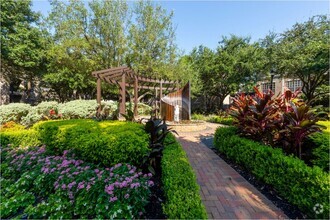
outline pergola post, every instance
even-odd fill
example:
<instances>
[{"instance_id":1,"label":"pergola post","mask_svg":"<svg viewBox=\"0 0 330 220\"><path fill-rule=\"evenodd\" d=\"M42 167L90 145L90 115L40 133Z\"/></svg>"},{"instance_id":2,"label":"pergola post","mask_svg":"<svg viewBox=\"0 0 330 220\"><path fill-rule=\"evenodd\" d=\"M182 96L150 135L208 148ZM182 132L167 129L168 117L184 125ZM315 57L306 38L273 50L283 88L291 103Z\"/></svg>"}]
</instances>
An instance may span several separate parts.
<instances>
[{"instance_id":1,"label":"pergola post","mask_svg":"<svg viewBox=\"0 0 330 220\"><path fill-rule=\"evenodd\" d=\"M157 102L158 96L158 90L156 86L155 89L155 111L156 109L155 114L156 118L158 116L157 112L158 113L157 109L158 105L158 100Z\"/></svg>"},{"instance_id":2,"label":"pergola post","mask_svg":"<svg viewBox=\"0 0 330 220\"><path fill-rule=\"evenodd\" d=\"M121 114L125 114L126 105L125 107L126 101L126 86L125 77L125 73L123 72L122 76L122 80L120 84L120 92L121 96L120 109L119 113Z\"/></svg>"},{"instance_id":3,"label":"pergola post","mask_svg":"<svg viewBox=\"0 0 330 220\"><path fill-rule=\"evenodd\" d=\"M167 114L169 105L173 105L178 104L178 100L174 99L171 103L168 103L168 97L172 98L175 96L166 96L166 101L164 97L164 108L161 107L161 102L163 95L167 93L176 89L179 90L180 85L178 80L174 81L168 80L163 80L153 79L149 77L143 77L135 74L133 70L125 66L120 67L112 68L92 72L92 74L97 80L97 101L98 107L97 112L101 113L102 109L101 100L101 80L103 80L110 84L118 85L120 90L119 91L119 114L126 114L126 87L134 89L134 115L137 116L138 114L138 93L139 89L144 89L155 90L156 99L157 103L159 100L159 110L156 112L162 114ZM178 97L177 91L174 95ZM142 84L140 85L140 81Z\"/></svg>"},{"instance_id":4,"label":"pergola post","mask_svg":"<svg viewBox=\"0 0 330 220\"><path fill-rule=\"evenodd\" d=\"M162 115L162 111L161 100L163 96L162 93L162 80L163 82L162 78L160 81L160 93L159 97L160 95L159 102L159 107L160 107L159 111L160 117Z\"/></svg>"},{"instance_id":5,"label":"pergola post","mask_svg":"<svg viewBox=\"0 0 330 220\"><path fill-rule=\"evenodd\" d=\"M138 80L136 76L134 79L134 116L137 116L138 114Z\"/></svg>"},{"instance_id":6,"label":"pergola post","mask_svg":"<svg viewBox=\"0 0 330 220\"><path fill-rule=\"evenodd\" d=\"M101 79L99 78L97 78L97 102L98 106L97 111L99 115L101 112Z\"/></svg>"}]
</instances>

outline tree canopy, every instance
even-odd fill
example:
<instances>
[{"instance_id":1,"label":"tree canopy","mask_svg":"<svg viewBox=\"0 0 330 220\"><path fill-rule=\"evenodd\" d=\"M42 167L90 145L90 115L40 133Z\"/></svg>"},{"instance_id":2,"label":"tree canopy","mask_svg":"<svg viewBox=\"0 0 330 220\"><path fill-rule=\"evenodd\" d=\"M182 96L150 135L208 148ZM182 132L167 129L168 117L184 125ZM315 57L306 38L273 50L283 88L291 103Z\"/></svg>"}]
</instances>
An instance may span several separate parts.
<instances>
[{"instance_id":1,"label":"tree canopy","mask_svg":"<svg viewBox=\"0 0 330 220\"><path fill-rule=\"evenodd\" d=\"M0 1L1 7L1 16L0 20L1 24L1 71L6 79L12 84L17 82L19 83L23 78L30 82L36 78L34 77L39 77L45 72L45 63L46 59L45 52L47 41L42 30L38 27L40 15L31 10L31 0L9 0L7 1Z\"/></svg>"},{"instance_id":2,"label":"tree canopy","mask_svg":"<svg viewBox=\"0 0 330 220\"><path fill-rule=\"evenodd\" d=\"M172 23L172 13L169 13L159 5L149 1L141 1L135 2L130 6L124 1L115 0L113 1L93 1L86 3L82 1L70 1L66 3L56 0L51 1L52 10L47 19L48 28L50 33L52 33L53 42L46 54L51 58L48 67L48 74L45 75L45 81L48 82L61 98L62 100L66 100L74 94L88 94L92 97L95 92L95 81L91 76L92 71L125 65L129 66L142 75L152 76L160 78L164 78L174 76L170 73L177 58L177 48L174 43L175 35L174 29Z\"/></svg>"},{"instance_id":3,"label":"tree canopy","mask_svg":"<svg viewBox=\"0 0 330 220\"><path fill-rule=\"evenodd\" d=\"M199 74L200 80L202 83L202 92L205 97L210 96L214 96L219 97L218 107L221 109L225 97L231 93L236 92L244 85L246 85L254 79L250 77L260 73L261 66L257 64L257 59L262 55L262 50L256 45L250 44L250 39L233 35L229 37L223 37L215 51L203 46L195 48L191 54L195 69Z\"/></svg>"},{"instance_id":4,"label":"tree canopy","mask_svg":"<svg viewBox=\"0 0 330 220\"><path fill-rule=\"evenodd\" d=\"M303 82L303 86L302 90L308 101L311 102L321 94L318 89L320 86L329 84L329 53L330 49L329 38L329 34L330 20L325 16L315 16L303 23L298 23L281 35L277 47L276 54L277 72L290 77L298 78Z\"/></svg>"},{"instance_id":5,"label":"tree canopy","mask_svg":"<svg viewBox=\"0 0 330 220\"><path fill-rule=\"evenodd\" d=\"M253 86L272 71L285 77L298 78L303 82L303 92L307 100L311 102L324 94L328 95L329 75L329 19L326 15L314 16L305 22L296 24L290 29L282 33L270 33L258 42L251 43L249 37L231 35L222 37L217 47L211 49L201 45L193 49L189 54L183 55L179 50L176 44L176 29L173 23L173 12L166 11L158 2L148 1L141 1L128 2L119 0L107 1L92 0L87 2L82 0L50 0L51 10L48 16L42 20L39 14L31 10L31 0L9 0L1 2L1 70L5 78L17 87L22 80L29 82L39 79L54 91L61 101L79 98L95 98L96 89L95 80L91 75L92 71L125 65L129 66L141 75L165 79L180 80L184 83L190 79L194 96L205 96L208 101L213 102L206 97L218 97L217 108L222 108L222 102L227 95L239 91L250 92ZM116 86L102 85L103 97L111 98L116 96L118 92ZM207 111L216 110L208 107Z\"/></svg>"}]
</instances>

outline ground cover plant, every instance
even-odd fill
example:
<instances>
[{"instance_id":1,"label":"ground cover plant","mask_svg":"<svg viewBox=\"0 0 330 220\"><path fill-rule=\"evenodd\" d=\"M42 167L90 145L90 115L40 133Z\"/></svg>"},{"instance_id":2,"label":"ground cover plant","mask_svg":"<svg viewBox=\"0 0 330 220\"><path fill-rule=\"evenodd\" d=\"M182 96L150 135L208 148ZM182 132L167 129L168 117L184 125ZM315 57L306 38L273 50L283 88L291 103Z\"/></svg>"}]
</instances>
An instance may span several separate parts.
<instances>
[{"instance_id":1,"label":"ground cover plant","mask_svg":"<svg viewBox=\"0 0 330 220\"><path fill-rule=\"evenodd\" d=\"M218 150L253 174L258 179L274 187L278 194L293 204L299 207L299 209L305 213L311 218L329 218L329 193L330 189L329 174L325 172L317 166L310 167L301 160L295 157L285 155L281 149L264 145L258 142L238 136L238 129L234 127L222 127L217 129L215 134L214 145Z\"/></svg>"},{"instance_id":2,"label":"ground cover plant","mask_svg":"<svg viewBox=\"0 0 330 220\"><path fill-rule=\"evenodd\" d=\"M7 127L0 132L1 146L11 146L2 152L1 176L1 182L3 189L1 197L9 199L2 200L9 209L3 212L2 218L12 217L23 218L43 218L51 216L53 218L79 218L91 218L91 215L102 218L111 218L111 216L105 216L96 209L105 207L97 206L98 201L88 193L95 188L94 195L102 191L97 191L105 188L100 181L108 178L98 180L98 173L102 172L102 178L113 167L117 167L119 163L141 168L145 158L150 150L149 145L149 137L143 125L136 123L113 121L98 121L82 119L64 120L42 121L28 129L24 129L18 123L6 123ZM166 198L163 204L163 212L170 218L207 218L205 208L202 204L195 175L182 148L175 140L174 136L159 139L165 146L162 153L160 178L163 185L163 190ZM111 215L121 218L131 218L128 208L119 213L112 210ZM81 210L75 211L84 205L84 211L91 201L91 209L97 210L89 216ZM70 201L68 188L69 184L78 194L73 193L75 199L72 205ZM63 165L63 160L72 161L64 170L52 170ZM74 162L79 166L90 167L78 174ZM84 189L77 190L78 184L85 181ZM43 161L32 157L40 154ZM135 210L134 218L140 217L140 211L136 214ZM141 207L146 203L137 200ZM13 169L14 166L21 167L19 171ZM149 173L147 185L153 185L149 180ZM40 146L36 147L22 148L24 146ZM124 171L116 176L126 175ZM120 198L128 199L122 193ZM87 191L88 182L91 188ZM26 187L30 187L32 191L28 191ZM20 185L25 186L20 190ZM131 195L131 201L135 201ZM79 164L82 160L84 165ZM66 152L70 148L70 153ZM96 168L100 172L95 172ZM81 190L85 190L83 194Z\"/></svg>"},{"instance_id":3,"label":"ground cover plant","mask_svg":"<svg viewBox=\"0 0 330 220\"><path fill-rule=\"evenodd\" d=\"M120 218L124 218L128 219L140 217L144 211L144 206L148 203L149 189L154 183L149 180L152 174L142 174L142 172L138 172L137 168L129 164L117 164L111 167L107 167L85 162L76 158L74 154L68 151L64 151L62 155L47 155L45 147L19 148L1 147L2 156L1 173L1 218L32 218L36 219L45 217L58 219L67 218L101 218L105 219Z\"/></svg>"}]
</instances>

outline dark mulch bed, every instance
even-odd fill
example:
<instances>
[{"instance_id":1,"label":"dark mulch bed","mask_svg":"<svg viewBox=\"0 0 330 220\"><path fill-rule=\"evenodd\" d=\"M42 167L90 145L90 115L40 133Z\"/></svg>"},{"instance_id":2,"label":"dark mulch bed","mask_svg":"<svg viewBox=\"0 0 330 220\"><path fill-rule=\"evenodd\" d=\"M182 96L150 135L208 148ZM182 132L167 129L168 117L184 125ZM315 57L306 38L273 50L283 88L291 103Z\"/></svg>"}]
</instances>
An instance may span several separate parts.
<instances>
[{"instance_id":1,"label":"dark mulch bed","mask_svg":"<svg viewBox=\"0 0 330 220\"><path fill-rule=\"evenodd\" d=\"M307 215L303 214L297 207L291 204L286 200L285 199L280 197L274 189L273 187L260 181L255 178L255 176L241 166L237 164L228 158L223 154L217 151L215 148L211 147L212 150L228 164L234 169L252 185L256 188L271 201L275 205L280 209L291 219L306 219Z\"/></svg>"},{"instance_id":2,"label":"dark mulch bed","mask_svg":"<svg viewBox=\"0 0 330 220\"><path fill-rule=\"evenodd\" d=\"M163 203L165 199L164 197L164 193L162 189L162 185L161 178L160 176L155 176L150 179L154 182L154 186L151 187L151 192L150 201L148 205L146 207L146 212L144 216L142 216L142 218L149 219L166 219L167 217L163 212L162 207L162 203Z\"/></svg>"}]
</instances>

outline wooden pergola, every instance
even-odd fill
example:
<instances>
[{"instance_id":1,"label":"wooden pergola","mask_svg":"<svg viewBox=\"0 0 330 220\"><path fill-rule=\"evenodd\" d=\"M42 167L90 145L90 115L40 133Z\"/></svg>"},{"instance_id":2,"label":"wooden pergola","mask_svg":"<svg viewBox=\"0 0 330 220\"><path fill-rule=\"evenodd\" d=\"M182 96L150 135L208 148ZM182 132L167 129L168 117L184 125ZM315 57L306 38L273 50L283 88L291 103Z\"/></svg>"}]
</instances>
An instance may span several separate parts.
<instances>
[{"instance_id":1,"label":"wooden pergola","mask_svg":"<svg viewBox=\"0 0 330 220\"><path fill-rule=\"evenodd\" d=\"M136 117L137 113L138 92L142 89L155 90L156 96L157 99L157 91L159 91L159 96L162 100L163 95L178 89L179 87L179 81L162 80L145 77L143 77L137 74L130 68L125 66L118 67L102 70L92 72L92 74L97 80L97 94L98 112L102 111L101 110L101 81L104 81L110 84L118 85L120 92L120 102L119 113L125 114L126 110L125 104L126 102L126 88L134 88L134 114Z\"/></svg>"}]
</instances>

